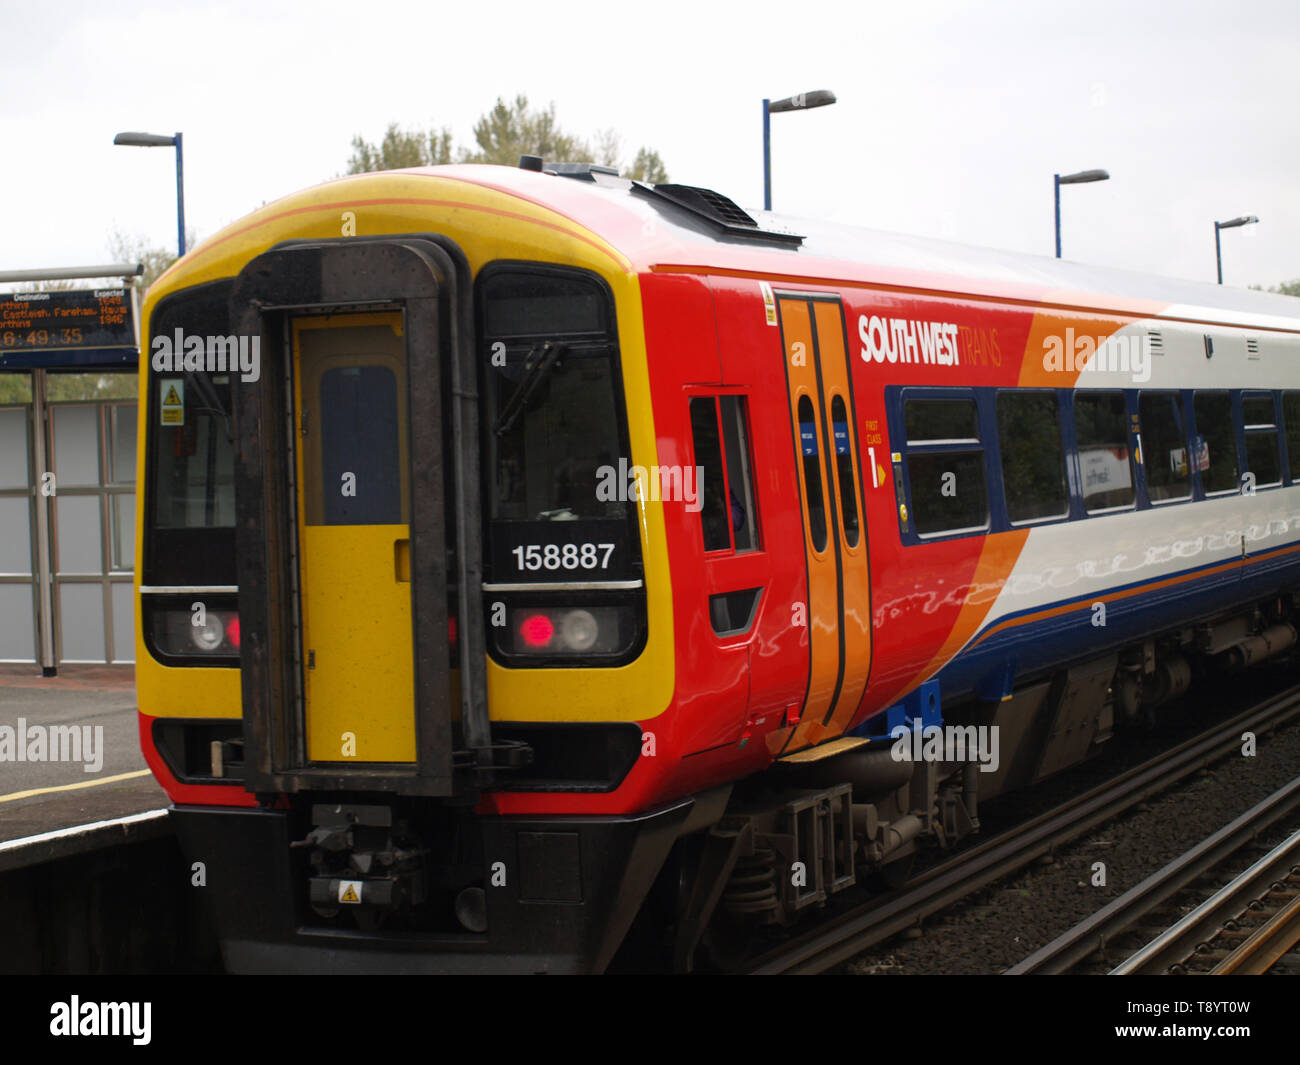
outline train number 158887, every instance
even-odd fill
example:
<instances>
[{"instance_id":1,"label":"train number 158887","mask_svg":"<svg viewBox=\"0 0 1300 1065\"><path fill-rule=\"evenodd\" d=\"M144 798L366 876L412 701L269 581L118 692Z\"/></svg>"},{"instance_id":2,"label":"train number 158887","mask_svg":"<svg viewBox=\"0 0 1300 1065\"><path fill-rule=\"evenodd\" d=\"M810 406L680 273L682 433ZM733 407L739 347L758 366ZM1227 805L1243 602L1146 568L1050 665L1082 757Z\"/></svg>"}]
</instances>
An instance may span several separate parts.
<instances>
[{"instance_id":1,"label":"train number 158887","mask_svg":"<svg viewBox=\"0 0 1300 1065\"><path fill-rule=\"evenodd\" d=\"M595 543L588 542L580 544L568 543L563 545L551 544L540 545L534 544L517 546L511 549L519 570L537 571L543 569L550 570L607 569L615 547L614 543Z\"/></svg>"}]
</instances>

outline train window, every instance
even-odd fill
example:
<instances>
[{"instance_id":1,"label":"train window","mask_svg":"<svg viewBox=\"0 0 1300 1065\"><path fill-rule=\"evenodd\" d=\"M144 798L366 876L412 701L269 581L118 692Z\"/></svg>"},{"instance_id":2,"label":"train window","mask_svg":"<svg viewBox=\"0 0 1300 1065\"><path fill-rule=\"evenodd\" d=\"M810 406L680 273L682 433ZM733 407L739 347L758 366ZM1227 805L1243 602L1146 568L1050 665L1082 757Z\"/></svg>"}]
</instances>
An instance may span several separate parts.
<instances>
[{"instance_id":1,"label":"train window","mask_svg":"<svg viewBox=\"0 0 1300 1065\"><path fill-rule=\"evenodd\" d=\"M954 399L926 399L908 399L905 404L905 426L908 443L946 444L978 442L979 437L976 407L974 401L968 398Z\"/></svg>"},{"instance_id":2,"label":"train window","mask_svg":"<svg viewBox=\"0 0 1300 1065\"><path fill-rule=\"evenodd\" d=\"M1283 409L1286 444L1292 483L1300 483L1300 392L1285 392L1283 396Z\"/></svg>"},{"instance_id":3,"label":"train window","mask_svg":"<svg viewBox=\"0 0 1300 1065\"><path fill-rule=\"evenodd\" d=\"M1135 494L1132 459L1129 448L1126 402L1122 392L1083 392L1075 394L1074 409L1085 509L1090 513L1132 506Z\"/></svg>"},{"instance_id":4,"label":"train window","mask_svg":"<svg viewBox=\"0 0 1300 1065\"><path fill-rule=\"evenodd\" d=\"M1058 399L1055 393L1047 391L1006 391L997 396L997 414L1003 483L1009 519L1014 523L1064 517L1068 512L1069 506Z\"/></svg>"},{"instance_id":5,"label":"train window","mask_svg":"<svg viewBox=\"0 0 1300 1065\"><path fill-rule=\"evenodd\" d=\"M948 532L964 532L984 528L988 523L987 493L982 452L946 452L914 453L909 458L910 483L916 531L922 536Z\"/></svg>"},{"instance_id":6,"label":"train window","mask_svg":"<svg viewBox=\"0 0 1300 1065\"><path fill-rule=\"evenodd\" d=\"M1254 477L1255 488L1281 484L1281 468L1279 450L1279 436L1276 420L1274 401L1271 394L1244 396L1242 402L1247 464L1247 468Z\"/></svg>"},{"instance_id":7,"label":"train window","mask_svg":"<svg viewBox=\"0 0 1300 1065\"><path fill-rule=\"evenodd\" d=\"M804 474L804 482L810 526L809 530L814 549L818 552L825 550L827 543L827 526L820 454L818 425L812 404L808 396L800 396L797 407L798 427Z\"/></svg>"},{"instance_id":8,"label":"train window","mask_svg":"<svg viewBox=\"0 0 1300 1065\"><path fill-rule=\"evenodd\" d=\"M972 398L908 398L904 404L904 420L909 449L908 476L915 529L920 536L977 531L987 527L989 518L986 474L976 406Z\"/></svg>"},{"instance_id":9,"label":"train window","mask_svg":"<svg viewBox=\"0 0 1300 1065\"><path fill-rule=\"evenodd\" d=\"M860 532L853 458L851 451L851 435L849 431L849 422L845 404L841 396L835 395L832 400L831 411L837 478L839 486L845 541L849 547L856 547L859 541Z\"/></svg>"},{"instance_id":10,"label":"train window","mask_svg":"<svg viewBox=\"0 0 1300 1065\"><path fill-rule=\"evenodd\" d=\"M631 520L633 507L621 480L628 465L616 347L608 298L596 279L550 270L534 271L500 266L479 282L484 366L487 370L486 466L490 479L489 499L493 521Z\"/></svg>"},{"instance_id":11,"label":"train window","mask_svg":"<svg viewBox=\"0 0 1300 1065\"><path fill-rule=\"evenodd\" d=\"M758 519L751 469L747 410L744 396L719 396L720 418L723 431L725 458L727 471L728 505L735 551L740 552L757 550L759 546Z\"/></svg>"},{"instance_id":12,"label":"train window","mask_svg":"<svg viewBox=\"0 0 1300 1065\"><path fill-rule=\"evenodd\" d=\"M333 367L320 374L317 410L319 414L320 468L306 472L307 523L328 525L399 524L404 522L397 380L391 367L379 365ZM353 491L326 490L326 486L345 485L350 477Z\"/></svg>"},{"instance_id":13,"label":"train window","mask_svg":"<svg viewBox=\"0 0 1300 1065\"><path fill-rule=\"evenodd\" d=\"M1194 411L1197 435L1194 449L1197 469L1201 472L1205 493L1210 494L1237 490L1239 477L1234 422L1229 394L1225 392L1198 392L1194 396Z\"/></svg>"},{"instance_id":14,"label":"train window","mask_svg":"<svg viewBox=\"0 0 1300 1065\"><path fill-rule=\"evenodd\" d=\"M1144 392L1139 397L1139 408L1144 468L1150 501L1157 502L1190 498L1192 490L1187 435L1184 428L1181 404L1177 393Z\"/></svg>"},{"instance_id":15,"label":"train window","mask_svg":"<svg viewBox=\"0 0 1300 1065\"><path fill-rule=\"evenodd\" d=\"M690 409L695 463L700 471L697 489L700 493L702 531L705 551L729 550L731 546L726 510L726 485L721 448L717 403L714 397L697 397L690 400Z\"/></svg>"}]
</instances>

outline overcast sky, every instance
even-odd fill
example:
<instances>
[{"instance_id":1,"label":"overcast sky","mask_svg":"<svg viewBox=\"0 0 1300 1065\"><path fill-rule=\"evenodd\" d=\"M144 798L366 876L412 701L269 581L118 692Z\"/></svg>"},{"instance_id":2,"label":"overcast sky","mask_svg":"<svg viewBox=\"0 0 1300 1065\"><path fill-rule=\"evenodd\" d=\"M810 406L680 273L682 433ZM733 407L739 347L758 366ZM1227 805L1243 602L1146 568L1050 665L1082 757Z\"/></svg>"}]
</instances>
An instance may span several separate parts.
<instances>
[{"instance_id":1,"label":"overcast sky","mask_svg":"<svg viewBox=\"0 0 1300 1065\"><path fill-rule=\"evenodd\" d=\"M674 181L713 187L747 206L761 206L761 100L824 87L839 96L834 107L773 117L774 203L778 211L1051 256L1053 173L1105 167L1111 181L1062 189L1064 257L1213 282L1213 221L1254 213L1262 223L1223 234L1227 283L1273 285L1300 276L1300 9L1295 0L1153 0L754 3L482 2L246 3L0 2L0 192L5 211L0 270L105 262L113 229L167 247L175 244L174 152L111 146L116 131L184 132L186 221L203 239L263 203L342 173L355 133L377 140L390 121L408 128L450 127L458 143L471 144L473 121L501 95L555 104L562 127L580 136L615 127L629 159L642 144L659 149Z\"/></svg>"}]
</instances>

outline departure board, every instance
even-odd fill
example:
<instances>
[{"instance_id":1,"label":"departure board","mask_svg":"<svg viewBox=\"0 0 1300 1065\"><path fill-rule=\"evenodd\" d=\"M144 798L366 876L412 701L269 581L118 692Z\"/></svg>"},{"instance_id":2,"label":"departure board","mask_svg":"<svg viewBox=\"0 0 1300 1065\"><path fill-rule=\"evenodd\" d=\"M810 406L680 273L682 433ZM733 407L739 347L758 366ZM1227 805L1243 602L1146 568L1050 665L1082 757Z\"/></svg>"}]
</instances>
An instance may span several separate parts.
<instances>
[{"instance_id":1,"label":"departure board","mask_svg":"<svg viewBox=\"0 0 1300 1065\"><path fill-rule=\"evenodd\" d=\"M17 293L0 293L0 362L7 356L42 354L48 352L117 348L134 348L136 343L130 290L125 288Z\"/></svg>"}]
</instances>

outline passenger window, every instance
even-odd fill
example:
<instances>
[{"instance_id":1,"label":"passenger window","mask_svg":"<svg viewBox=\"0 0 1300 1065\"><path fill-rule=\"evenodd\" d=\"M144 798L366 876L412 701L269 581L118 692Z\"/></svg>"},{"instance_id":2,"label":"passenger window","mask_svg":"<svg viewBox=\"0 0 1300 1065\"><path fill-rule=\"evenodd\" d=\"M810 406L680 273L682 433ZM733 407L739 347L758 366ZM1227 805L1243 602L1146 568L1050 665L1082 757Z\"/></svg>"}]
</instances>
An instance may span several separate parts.
<instances>
[{"instance_id":1,"label":"passenger window","mask_svg":"<svg viewBox=\"0 0 1300 1065\"><path fill-rule=\"evenodd\" d=\"M1139 407L1143 456L1149 496L1152 502L1191 498L1191 475L1187 442L1179 396L1174 393L1143 392L1139 399Z\"/></svg>"},{"instance_id":2,"label":"passenger window","mask_svg":"<svg viewBox=\"0 0 1300 1065\"><path fill-rule=\"evenodd\" d=\"M1243 418L1246 448L1247 468L1254 476L1255 488L1281 484L1281 469L1279 451L1279 435L1277 427L1274 403L1272 395L1243 396Z\"/></svg>"},{"instance_id":3,"label":"passenger window","mask_svg":"<svg viewBox=\"0 0 1300 1065\"><path fill-rule=\"evenodd\" d=\"M692 397L690 405L695 461L700 471L689 476L683 471L683 485L693 485L701 517L705 552L733 550L737 552L757 550L759 546L758 519L751 467L747 411L744 398L739 396ZM689 507L693 500L685 498Z\"/></svg>"},{"instance_id":4,"label":"passenger window","mask_svg":"<svg viewBox=\"0 0 1300 1065\"><path fill-rule=\"evenodd\" d=\"M1064 517L1068 512L1069 506L1058 399L1055 393L1044 391L1008 392L1001 392L996 399L1002 475L1009 518L1014 523Z\"/></svg>"},{"instance_id":5,"label":"passenger window","mask_svg":"<svg viewBox=\"0 0 1300 1065\"><path fill-rule=\"evenodd\" d=\"M1075 394L1074 409L1084 504L1088 513L1133 506L1134 500L1134 480L1128 441L1127 413L1124 395L1118 392L1089 392Z\"/></svg>"},{"instance_id":6,"label":"passenger window","mask_svg":"<svg viewBox=\"0 0 1300 1065\"><path fill-rule=\"evenodd\" d=\"M856 491L857 487L851 450L851 437L846 406L841 396L835 395L832 400L831 410L833 435L845 541L849 547L857 547L860 533Z\"/></svg>"},{"instance_id":7,"label":"passenger window","mask_svg":"<svg viewBox=\"0 0 1300 1065\"><path fill-rule=\"evenodd\" d=\"M1239 480L1234 422L1229 394L1225 392L1197 392L1194 399L1194 410L1197 434L1194 449L1196 467L1201 473L1205 492L1209 494L1238 490Z\"/></svg>"},{"instance_id":8,"label":"passenger window","mask_svg":"<svg viewBox=\"0 0 1300 1065\"><path fill-rule=\"evenodd\" d=\"M915 529L920 536L974 531L988 527L988 499L983 447L980 439L977 411L973 399L963 397L952 399L908 399L903 406L908 446L908 476Z\"/></svg>"},{"instance_id":9,"label":"passenger window","mask_svg":"<svg viewBox=\"0 0 1300 1065\"><path fill-rule=\"evenodd\" d=\"M797 407L798 427L810 526L811 539L815 550L820 552L825 550L827 543L827 527L816 417L810 399L805 395L800 397Z\"/></svg>"},{"instance_id":10,"label":"passenger window","mask_svg":"<svg viewBox=\"0 0 1300 1065\"><path fill-rule=\"evenodd\" d=\"M1291 481L1300 484L1300 392L1285 392L1283 396L1283 411L1287 452L1289 461Z\"/></svg>"},{"instance_id":11,"label":"passenger window","mask_svg":"<svg viewBox=\"0 0 1300 1065\"><path fill-rule=\"evenodd\" d=\"M909 445L922 443L943 444L966 443L977 443L979 438L977 413L974 401L968 398L952 399L928 399L908 399L905 405L906 434Z\"/></svg>"}]
</instances>

